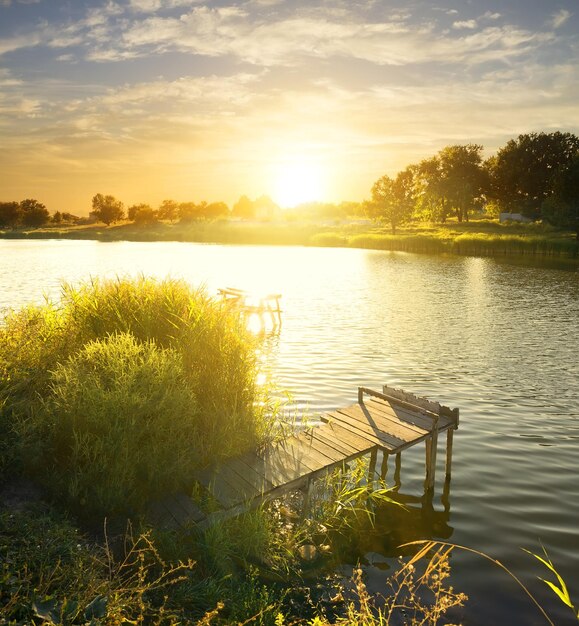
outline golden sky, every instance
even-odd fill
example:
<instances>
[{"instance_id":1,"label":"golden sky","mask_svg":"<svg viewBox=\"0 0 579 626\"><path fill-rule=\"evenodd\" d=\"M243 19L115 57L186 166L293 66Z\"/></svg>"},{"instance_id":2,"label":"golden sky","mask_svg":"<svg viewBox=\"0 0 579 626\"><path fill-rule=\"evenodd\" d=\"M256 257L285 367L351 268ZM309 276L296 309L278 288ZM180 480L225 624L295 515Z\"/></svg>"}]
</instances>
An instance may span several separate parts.
<instances>
[{"instance_id":1,"label":"golden sky","mask_svg":"<svg viewBox=\"0 0 579 626\"><path fill-rule=\"evenodd\" d=\"M488 156L521 132L579 131L579 6L572 0L529 4L526 0L429 2L248 0L239 2L209 2L187 0L0 0L0 201L34 197L51 209L87 214L94 193L113 194L128 205L143 202L156 206L165 198L181 201L224 201L231 205L243 193L253 198L266 193L283 206L309 200L363 200L375 179L433 154L449 143L482 143Z\"/></svg>"}]
</instances>

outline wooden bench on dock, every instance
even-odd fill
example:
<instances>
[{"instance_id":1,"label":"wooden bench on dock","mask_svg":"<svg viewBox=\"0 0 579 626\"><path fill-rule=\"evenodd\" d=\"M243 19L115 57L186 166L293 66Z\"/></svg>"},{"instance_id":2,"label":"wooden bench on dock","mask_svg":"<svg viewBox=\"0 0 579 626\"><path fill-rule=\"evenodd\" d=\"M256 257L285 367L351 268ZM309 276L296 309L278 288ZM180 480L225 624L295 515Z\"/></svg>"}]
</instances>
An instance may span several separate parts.
<instances>
[{"instance_id":1,"label":"wooden bench on dock","mask_svg":"<svg viewBox=\"0 0 579 626\"><path fill-rule=\"evenodd\" d=\"M383 479L386 475L388 458L395 454L397 472L400 472L400 455L406 449L423 441L426 445L426 465L425 492L431 494L434 488L438 435L447 431L446 471L447 481L450 477L453 434L459 423L459 409L452 409L405 392L385 386L381 393L362 387L358 391L358 403L321 415L321 424L303 430L277 444L260 451L253 451L197 473L194 477L197 483L211 495L217 509L206 515L187 495L179 494L155 505L151 512L152 522L169 527L181 527L193 524L207 525L218 519L233 516L293 490L307 490L312 481L338 468L344 468L352 460L369 455L369 482L374 480L379 452L382 459L380 474Z\"/></svg>"}]
</instances>

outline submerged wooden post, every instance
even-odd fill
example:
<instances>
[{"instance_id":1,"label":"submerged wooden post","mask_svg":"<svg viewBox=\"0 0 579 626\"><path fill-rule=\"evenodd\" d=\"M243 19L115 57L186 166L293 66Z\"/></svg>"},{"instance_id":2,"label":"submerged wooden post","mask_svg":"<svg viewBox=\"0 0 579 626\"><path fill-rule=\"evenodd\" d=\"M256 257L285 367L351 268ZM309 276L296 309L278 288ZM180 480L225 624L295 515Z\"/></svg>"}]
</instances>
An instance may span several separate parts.
<instances>
[{"instance_id":1,"label":"submerged wooden post","mask_svg":"<svg viewBox=\"0 0 579 626\"><path fill-rule=\"evenodd\" d=\"M381 467L380 475L381 481L385 481L387 475L388 469L388 459L389 455L384 451L382 452L383 456Z\"/></svg>"},{"instance_id":2,"label":"submerged wooden post","mask_svg":"<svg viewBox=\"0 0 579 626\"><path fill-rule=\"evenodd\" d=\"M368 474L368 483L371 488L373 486L375 474L377 458L377 448L375 448L371 451L370 458Z\"/></svg>"},{"instance_id":3,"label":"submerged wooden post","mask_svg":"<svg viewBox=\"0 0 579 626\"><path fill-rule=\"evenodd\" d=\"M447 432L446 460L445 471L447 481L451 476L452 453L453 441L453 437L454 429L450 428Z\"/></svg>"},{"instance_id":4,"label":"submerged wooden post","mask_svg":"<svg viewBox=\"0 0 579 626\"><path fill-rule=\"evenodd\" d=\"M309 514L311 501L311 497L312 481L310 477L308 477L305 485L302 490L303 496L302 515L302 519L305 519Z\"/></svg>"},{"instance_id":5,"label":"submerged wooden post","mask_svg":"<svg viewBox=\"0 0 579 626\"><path fill-rule=\"evenodd\" d=\"M436 466L437 446L437 430L434 429L431 438L426 440L426 473L425 488L428 492L434 490Z\"/></svg>"},{"instance_id":6,"label":"submerged wooden post","mask_svg":"<svg viewBox=\"0 0 579 626\"><path fill-rule=\"evenodd\" d=\"M395 459L394 483L396 487L400 487L401 485L401 453L397 453Z\"/></svg>"}]
</instances>

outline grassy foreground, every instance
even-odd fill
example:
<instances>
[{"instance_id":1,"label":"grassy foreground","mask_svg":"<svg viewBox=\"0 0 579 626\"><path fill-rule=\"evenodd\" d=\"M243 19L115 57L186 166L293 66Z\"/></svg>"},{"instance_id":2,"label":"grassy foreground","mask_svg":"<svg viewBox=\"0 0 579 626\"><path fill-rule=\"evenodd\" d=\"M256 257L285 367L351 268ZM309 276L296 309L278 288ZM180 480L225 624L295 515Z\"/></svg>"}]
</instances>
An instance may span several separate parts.
<instances>
[{"instance_id":1,"label":"grassy foreground","mask_svg":"<svg viewBox=\"0 0 579 626\"><path fill-rule=\"evenodd\" d=\"M545 224L500 223L491 219L477 219L461 223L451 219L445 225L415 224L400 228L394 235L387 228L366 223L346 222L327 225L286 221L264 223L224 220L195 222L190 224L177 224L161 223L145 226L123 223L107 227L102 225L75 226L67 228L54 227L30 230L0 231L0 238L52 238L95 239L105 241L182 241L233 244L297 245L360 248L437 254L444 253L479 256L528 255L574 258L579 257L579 243L572 232L559 230Z\"/></svg>"}]
</instances>

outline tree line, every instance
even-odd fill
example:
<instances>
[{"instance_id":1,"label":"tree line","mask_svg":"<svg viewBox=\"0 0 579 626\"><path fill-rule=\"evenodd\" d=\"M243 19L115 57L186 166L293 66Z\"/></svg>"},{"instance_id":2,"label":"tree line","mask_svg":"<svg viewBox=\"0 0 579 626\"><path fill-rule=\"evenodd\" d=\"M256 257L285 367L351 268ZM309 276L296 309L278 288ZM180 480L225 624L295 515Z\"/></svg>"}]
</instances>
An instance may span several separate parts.
<instances>
[{"instance_id":1,"label":"tree line","mask_svg":"<svg viewBox=\"0 0 579 626\"><path fill-rule=\"evenodd\" d=\"M57 211L51 216L45 205L34 199L27 199L20 201L0 202L0 227L15 228L19 226L28 227L40 227L48 223L61 224L65 223L68 224L76 223L80 218L70 213Z\"/></svg>"},{"instance_id":2,"label":"tree line","mask_svg":"<svg viewBox=\"0 0 579 626\"><path fill-rule=\"evenodd\" d=\"M512 139L493 156L483 161L481 145L473 144L447 146L435 155L416 164L410 165L393 177L384 175L375 182L371 190L371 199L364 202L367 215L374 219L387 222L394 233L399 225L411 220L445 223L449 217L455 217L459 222L468 221L471 212L484 209L490 214L496 216L501 212L516 213L533 220L541 219L559 227L575 230L579 240L579 138L573 134L560 132L546 133L521 134L517 139Z\"/></svg>"}]
</instances>

